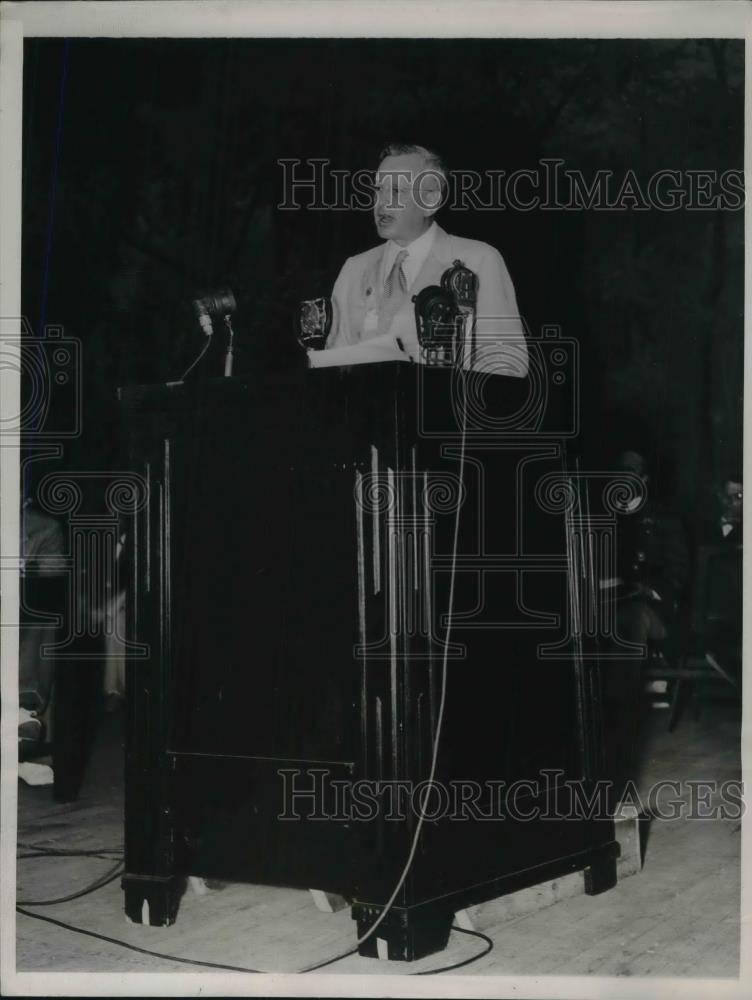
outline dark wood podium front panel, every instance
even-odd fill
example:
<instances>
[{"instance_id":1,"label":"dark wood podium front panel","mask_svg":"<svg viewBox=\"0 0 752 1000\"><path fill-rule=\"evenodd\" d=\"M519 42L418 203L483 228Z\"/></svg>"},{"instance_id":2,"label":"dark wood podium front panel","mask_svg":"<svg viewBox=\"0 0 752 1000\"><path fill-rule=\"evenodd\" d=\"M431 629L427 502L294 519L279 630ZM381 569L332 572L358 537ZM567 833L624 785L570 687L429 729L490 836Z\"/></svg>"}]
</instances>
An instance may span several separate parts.
<instances>
[{"instance_id":1,"label":"dark wood podium front panel","mask_svg":"<svg viewBox=\"0 0 752 1000\"><path fill-rule=\"evenodd\" d=\"M389 941L390 955L409 958L441 946L454 910L580 867L600 872L594 884L611 884L615 851L612 822L600 818L523 818L547 807L540 776L555 772L554 782L581 781L586 791L601 775L596 662L575 660L568 637L567 536L562 508L541 501L540 484L563 473L563 445L554 435L513 436L468 420L462 480L456 376L446 371L389 364L217 380L194 386L135 387L121 392L130 467L142 473L149 486L149 502L139 516L132 542L129 637L151 646L148 660L129 664L125 906L132 919L164 924L175 918L181 878L187 874L330 890L350 897L359 930L367 928L392 893L409 853L417 817L409 795L400 817L389 819L383 806L364 818L343 799L359 781L418 784L429 778L446 651L447 690L436 777L447 789L479 787L476 799L424 823L411 871L378 934ZM483 391L503 409L520 389L514 380L492 379ZM520 780L540 787L517 786L514 815L493 796ZM444 646L453 566L454 612L447 651ZM458 503L457 555L452 558Z\"/></svg>"}]
</instances>

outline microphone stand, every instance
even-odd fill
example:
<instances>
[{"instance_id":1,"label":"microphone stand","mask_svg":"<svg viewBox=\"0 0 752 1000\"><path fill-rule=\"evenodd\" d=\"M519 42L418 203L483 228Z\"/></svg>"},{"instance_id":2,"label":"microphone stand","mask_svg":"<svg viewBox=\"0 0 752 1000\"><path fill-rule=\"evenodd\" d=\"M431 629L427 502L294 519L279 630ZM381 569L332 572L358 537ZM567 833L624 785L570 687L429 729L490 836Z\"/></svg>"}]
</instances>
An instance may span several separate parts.
<instances>
[{"instance_id":1,"label":"microphone stand","mask_svg":"<svg viewBox=\"0 0 752 1000\"><path fill-rule=\"evenodd\" d=\"M478 276L458 259L445 271L441 279L442 288L452 296L455 304L461 342L455 345L455 358L462 361L462 367L471 368L475 359L476 345L476 321Z\"/></svg>"},{"instance_id":2,"label":"microphone stand","mask_svg":"<svg viewBox=\"0 0 752 1000\"><path fill-rule=\"evenodd\" d=\"M224 377L232 377L233 361L233 354L234 332L232 327L229 313L224 316L223 320L228 333L228 341L225 354L224 369Z\"/></svg>"},{"instance_id":3,"label":"microphone stand","mask_svg":"<svg viewBox=\"0 0 752 1000\"><path fill-rule=\"evenodd\" d=\"M463 367L471 368L475 355L475 310L473 306L465 305L460 305L458 309L460 324L460 342L459 346L463 362Z\"/></svg>"}]
</instances>

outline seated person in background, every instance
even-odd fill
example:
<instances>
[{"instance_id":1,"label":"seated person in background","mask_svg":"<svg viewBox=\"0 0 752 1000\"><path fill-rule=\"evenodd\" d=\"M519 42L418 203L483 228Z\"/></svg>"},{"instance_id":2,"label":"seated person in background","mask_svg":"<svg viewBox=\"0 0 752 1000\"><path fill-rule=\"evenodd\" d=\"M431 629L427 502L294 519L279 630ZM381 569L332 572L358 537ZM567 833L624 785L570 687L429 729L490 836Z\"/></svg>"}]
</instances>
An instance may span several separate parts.
<instances>
[{"instance_id":1,"label":"seated person in background","mask_svg":"<svg viewBox=\"0 0 752 1000\"><path fill-rule=\"evenodd\" d=\"M61 582L65 574L65 535L62 523L57 519L37 509L27 499L21 511L21 602L27 596L30 613L52 613L59 610L59 595L49 594L57 582ZM36 744L44 737L43 717L47 710L51 693L53 673L53 658L42 651L44 646L55 642L57 629L53 625L24 622L24 610L22 605L19 635L19 735L20 749Z\"/></svg>"},{"instance_id":2,"label":"seated person in background","mask_svg":"<svg viewBox=\"0 0 752 1000\"><path fill-rule=\"evenodd\" d=\"M628 655L621 644L629 642L647 646L650 641L666 640L670 635L689 577L689 553L682 522L667 506L651 495L646 460L634 450L620 454L617 464L619 470L638 476L647 491L647 499L642 507L638 497L628 506L617 527L616 579L601 581L602 594L612 605L615 634L607 643L606 650L611 656L602 660L602 684L608 773L614 783L614 798L617 803L622 796L625 782L637 779L641 725L642 669L648 650L641 657L637 650Z\"/></svg>"},{"instance_id":3,"label":"seated person in background","mask_svg":"<svg viewBox=\"0 0 752 1000\"><path fill-rule=\"evenodd\" d=\"M616 604L617 636L625 641L644 644L649 640L664 640L674 622L689 579L690 561L686 534L680 518L651 492L647 464L643 456L634 451L625 451L618 458L618 468L639 477L647 493L647 499L642 507L635 500L632 512L626 511L617 529L617 571L621 586L615 596Z\"/></svg>"},{"instance_id":4,"label":"seated person in background","mask_svg":"<svg viewBox=\"0 0 752 1000\"><path fill-rule=\"evenodd\" d=\"M696 614L702 615L702 620L693 622L693 629L702 631L704 643L721 664L726 672L741 674L742 611L743 483L741 473L733 472L725 476L715 494L716 509L698 528L694 558L696 601L699 605Z\"/></svg>"},{"instance_id":5,"label":"seated person in background","mask_svg":"<svg viewBox=\"0 0 752 1000\"><path fill-rule=\"evenodd\" d=\"M725 477L714 495L716 508L706 522L700 525L698 544L713 545L740 546L742 542L743 512L743 486L742 475L737 472L731 472Z\"/></svg>"},{"instance_id":6,"label":"seated person in background","mask_svg":"<svg viewBox=\"0 0 752 1000\"><path fill-rule=\"evenodd\" d=\"M125 648L123 640L126 630L126 558L126 534L122 533L118 541L115 556L116 563L114 583L117 586L109 585L103 614L105 652L104 686L105 704L108 711L113 711L118 708L125 696Z\"/></svg>"},{"instance_id":7,"label":"seated person in background","mask_svg":"<svg viewBox=\"0 0 752 1000\"><path fill-rule=\"evenodd\" d=\"M336 281L332 295L333 321L326 351L309 352L310 365L317 367L333 364L354 364L370 361L421 361L412 297L427 286L440 284L442 274L458 259L478 277L474 348L466 343L463 355L463 367L517 377L526 376L528 357L523 327L519 316L513 284L500 253L484 242L448 235L434 220L447 191L446 171L440 157L421 146L392 144L383 151L376 177L374 216L378 236L385 241L372 249L347 259Z\"/></svg>"}]
</instances>

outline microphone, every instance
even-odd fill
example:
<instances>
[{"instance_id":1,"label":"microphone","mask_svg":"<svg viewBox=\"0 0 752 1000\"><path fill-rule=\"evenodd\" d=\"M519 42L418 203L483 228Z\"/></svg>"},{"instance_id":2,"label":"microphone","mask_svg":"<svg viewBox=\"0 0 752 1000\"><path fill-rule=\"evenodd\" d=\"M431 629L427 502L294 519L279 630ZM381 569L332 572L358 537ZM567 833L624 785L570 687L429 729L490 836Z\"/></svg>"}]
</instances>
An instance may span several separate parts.
<instances>
[{"instance_id":1,"label":"microphone","mask_svg":"<svg viewBox=\"0 0 752 1000\"><path fill-rule=\"evenodd\" d=\"M475 328L477 304L478 276L458 259L445 271L441 279L441 287L455 302L460 327L459 334L458 354L461 353L464 366L471 367L476 354L476 343Z\"/></svg>"},{"instance_id":2,"label":"microphone","mask_svg":"<svg viewBox=\"0 0 752 1000\"><path fill-rule=\"evenodd\" d=\"M199 325L206 336L209 337L213 334L213 327L211 318L204 305L204 300L198 299L193 301L193 306Z\"/></svg>"},{"instance_id":3,"label":"microphone","mask_svg":"<svg viewBox=\"0 0 752 1000\"><path fill-rule=\"evenodd\" d=\"M475 311L477 302L478 282L477 275L459 260L455 260L452 266L443 273L441 280L441 286L444 291L453 296L457 307L461 311Z\"/></svg>"},{"instance_id":4,"label":"microphone","mask_svg":"<svg viewBox=\"0 0 752 1000\"><path fill-rule=\"evenodd\" d=\"M229 289L222 289L193 300L192 305L195 316L202 330L206 337L206 341L201 351L183 375L180 381L184 381L186 377L196 366L206 353L214 332L213 319L221 318L227 331L227 344L224 363L224 376L231 376L233 365L233 347L234 333L230 318L237 308L237 304L233 292Z\"/></svg>"},{"instance_id":5,"label":"microphone","mask_svg":"<svg viewBox=\"0 0 752 1000\"><path fill-rule=\"evenodd\" d=\"M455 302L451 294L437 284L423 288L413 298L417 332L424 363L431 366L452 366L455 362L457 343L457 310Z\"/></svg>"},{"instance_id":6,"label":"microphone","mask_svg":"<svg viewBox=\"0 0 752 1000\"><path fill-rule=\"evenodd\" d=\"M212 318L228 317L236 311L237 305L234 295L230 289L223 289L216 292L208 294L200 298L193 300L193 308L200 326L206 336L211 336L213 332Z\"/></svg>"}]
</instances>

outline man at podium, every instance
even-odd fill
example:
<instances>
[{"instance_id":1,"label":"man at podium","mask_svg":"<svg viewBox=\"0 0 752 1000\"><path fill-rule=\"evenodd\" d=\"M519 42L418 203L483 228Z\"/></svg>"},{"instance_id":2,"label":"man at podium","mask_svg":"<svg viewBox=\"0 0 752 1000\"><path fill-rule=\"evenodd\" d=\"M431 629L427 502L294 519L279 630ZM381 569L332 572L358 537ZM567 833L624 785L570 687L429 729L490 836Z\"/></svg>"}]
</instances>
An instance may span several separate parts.
<instances>
[{"instance_id":1,"label":"man at podium","mask_svg":"<svg viewBox=\"0 0 752 1000\"><path fill-rule=\"evenodd\" d=\"M486 243L447 234L434 220L447 195L446 170L439 156L422 146L392 144L383 149L377 173L373 213L378 236L386 242L346 260L332 290L332 327L326 350L309 352L311 367L399 360L419 362L423 360L416 326L414 298L422 289L440 284L442 275L459 260L477 276L477 294L471 340L466 334L460 357L465 368L522 378L527 372L528 355L513 284L499 251Z\"/></svg>"}]
</instances>

